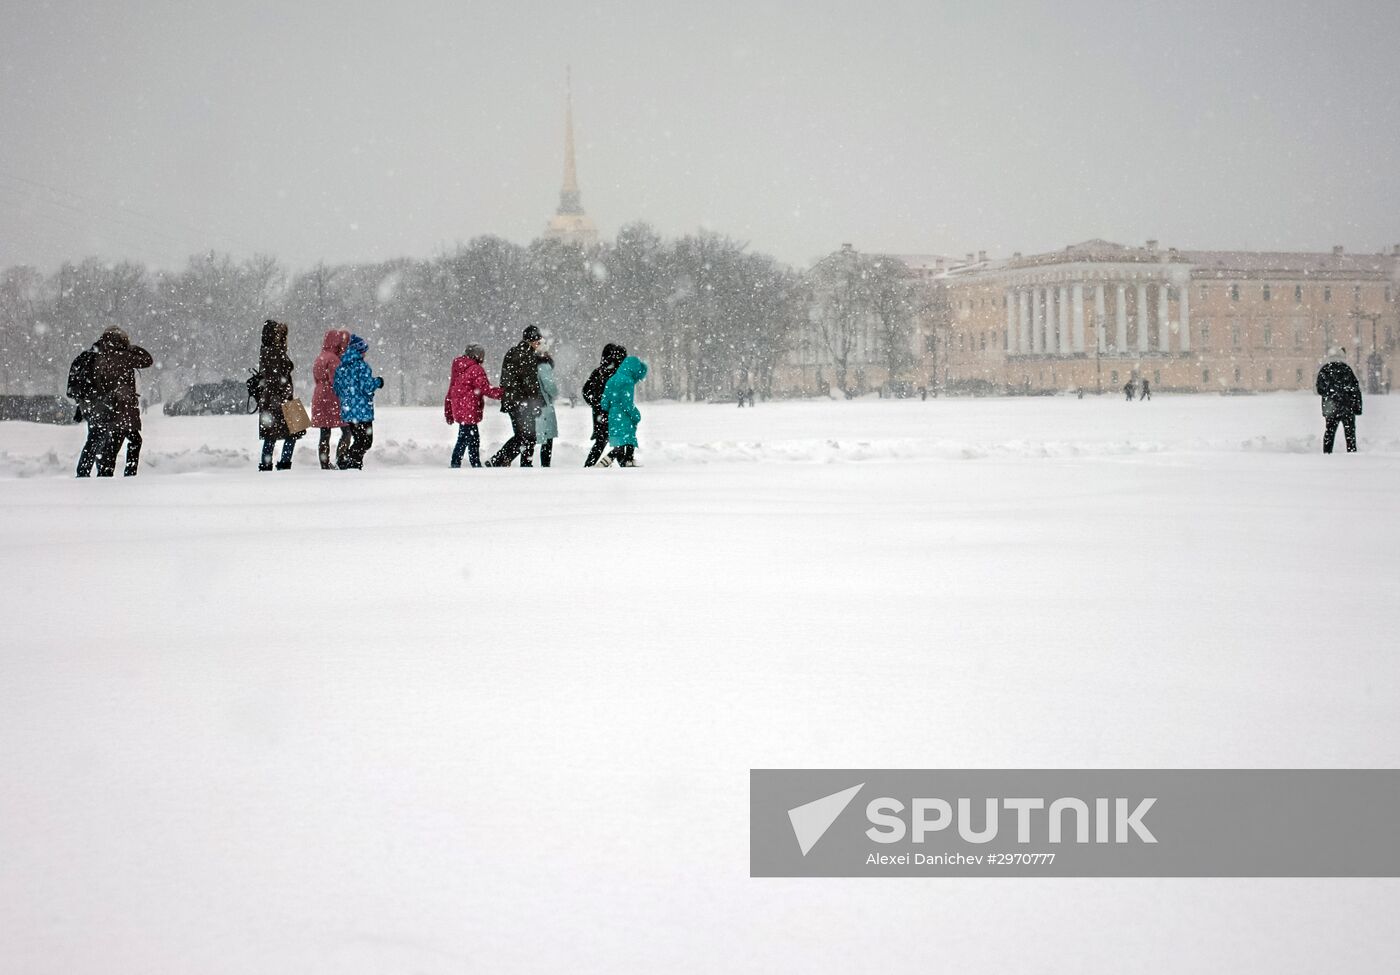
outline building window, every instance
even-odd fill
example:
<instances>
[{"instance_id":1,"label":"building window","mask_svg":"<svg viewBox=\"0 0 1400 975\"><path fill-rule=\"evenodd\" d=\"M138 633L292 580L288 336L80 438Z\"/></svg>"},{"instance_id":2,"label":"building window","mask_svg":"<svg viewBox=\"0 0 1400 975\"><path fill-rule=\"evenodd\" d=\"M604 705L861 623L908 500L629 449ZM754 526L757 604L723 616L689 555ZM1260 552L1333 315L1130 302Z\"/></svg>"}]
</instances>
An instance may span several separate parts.
<instances>
[{"instance_id":1,"label":"building window","mask_svg":"<svg viewBox=\"0 0 1400 975\"><path fill-rule=\"evenodd\" d=\"M1272 342L1273 332L1271 324L1266 323L1263 329L1263 345L1266 347L1272 347Z\"/></svg>"},{"instance_id":2,"label":"building window","mask_svg":"<svg viewBox=\"0 0 1400 975\"><path fill-rule=\"evenodd\" d=\"M965 333L959 333L959 351L965 351L966 347L966 337Z\"/></svg>"},{"instance_id":3,"label":"building window","mask_svg":"<svg viewBox=\"0 0 1400 975\"><path fill-rule=\"evenodd\" d=\"M1210 370L1206 368L1202 370L1202 381L1201 379L1203 385L1208 384L1210 380Z\"/></svg>"},{"instance_id":4,"label":"building window","mask_svg":"<svg viewBox=\"0 0 1400 975\"><path fill-rule=\"evenodd\" d=\"M925 353L932 353L936 351L936 336L930 334L925 336Z\"/></svg>"},{"instance_id":5,"label":"building window","mask_svg":"<svg viewBox=\"0 0 1400 975\"><path fill-rule=\"evenodd\" d=\"M1296 285L1294 291L1294 295L1295 303L1301 304L1303 299L1303 289L1301 285Z\"/></svg>"},{"instance_id":6,"label":"building window","mask_svg":"<svg viewBox=\"0 0 1400 975\"><path fill-rule=\"evenodd\" d=\"M1230 296L1232 301L1238 301L1240 298L1240 290L1238 284L1232 284L1230 287Z\"/></svg>"},{"instance_id":7,"label":"building window","mask_svg":"<svg viewBox=\"0 0 1400 975\"><path fill-rule=\"evenodd\" d=\"M1207 284L1202 284L1199 289L1200 293L1200 298L1203 302L1208 299L1209 290Z\"/></svg>"},{"instance_id":8,"label":"building window","mask_svg":"<svg viewBox=\"0 0 1400 975\"><path fill-rule=\"evenodd\" d=\"M1237 366L1234 369L1234 382L1239 383L1241 379L1241 368Z\"/></svg>"},{"instance_id":9,"label":"building window","mask_svg":"<svg viewBox=\"0 0 1400 975\"><path fill-rule=\"evenodd\" d=\"M1266 369L1266 385L1273 385L1273 372L1272 368L1268 368L1270 369Z\"/></svg>"},{"instance_id":10,"label":"building window","mask_svg":"<svg viewBox=\"0 0 1400 975\"><path fill-rule=\"evenodd\" d=\"M1388 285L1385 289L1385 295L1384 299L1386 303L1392 303L1392 288Z\"/></svg>"},{"instance_id":11,"label":"building window","mask_svg":"<svg viewBox=\"0 0 1400 975\"><path fill-rule=\"evenodd\" d=\"M1295 381L1298 385L1303 383L1303 370L1300 368L1296 370Z\"/></svg>"},{"instance_id":12,"label":"building window","mask_svg":"<svg viewBox=\"0 0 1400 975\"><path fill-rule=\"evenodd\" d=\"M1154 370L1152 383L1160 385L1160 370Z\"/></svg>"},{"instance_id":13,"label":"building window","mask_svg":"<svg viewBox=\"0 0 1400 975\"><path fill-rule=\"evenodd\" d=\"M1388 350L1393 348L1394 342L1393 327L1388 325L1385 330L1385 345Z\"/></svg>"},{"instance_id":14,"label":"building window","mask_svg":"<svg viewBox=\"0 0 1400 975\"><path fill-rule=\"evenodd\" d=\"M1267 302L1271 300L1271 285L1265 284L1262 288L1262 299Z\"/></svg>"},{"instance_id":15,"label":"building window","mask_svg":"<svg viewBox=\"0 0 1400 975\"><path fill-rule=\"evenodd\" d=\"M1231 340L1233 348L1239 348L1241 343L1241 326L1236 322L1232 322L1230 327L1231 329Z\"/></svg>"},{"instance_id":16,"label":"building window","mask_svg":"<svg viewBox=\"0 0 1400 975\"><path fill-rule=\"evenodd\" d=\"M1116 387L1118 383L1118 377L1119 375L1117 370L1111 371L1110 386Z\"/></svg>"},{"instance_id":17,"label":"building window","mask_svg":"<svg viewBox=\"0 0 1400 975\"><path fill-rule=\"evenodd\" d=\"M1361 301L1361 286L1357 285L1353 287L1353 298L1354 304L1359 305Z\"/></svg>"},{"instance_id":18,"label":"building window","mask_svg":"<svg viewBox=\"0 0 1400 975\"><path fill-rule=\"evenodd\" d=\"M984 332L980 337L980 350L985 351L987 347L987 342L986 335Z\"/></svg>"},{"instance_id":19,"label":"building window","mask_svg":"<svg viewBox=\"0 0 1400 975\"><path fill-rule=\"evenodd\" d=\"M1331 287L1325 287L1323 293L1323 299L1325 303L1330 303L1331 299Z\"/></svg>"},{"instance_id":20,"label":"building window","mask_svg":"<svg viewBox=\"0 0 1400 975\"><path fill-rule=\"evenodd\" d=\"M1199 323L1199 332L1200 344L1205 348L1209 348L1210 338L1210 324L1208 320L1202 319Z\"/></svg>"}]
</instances>

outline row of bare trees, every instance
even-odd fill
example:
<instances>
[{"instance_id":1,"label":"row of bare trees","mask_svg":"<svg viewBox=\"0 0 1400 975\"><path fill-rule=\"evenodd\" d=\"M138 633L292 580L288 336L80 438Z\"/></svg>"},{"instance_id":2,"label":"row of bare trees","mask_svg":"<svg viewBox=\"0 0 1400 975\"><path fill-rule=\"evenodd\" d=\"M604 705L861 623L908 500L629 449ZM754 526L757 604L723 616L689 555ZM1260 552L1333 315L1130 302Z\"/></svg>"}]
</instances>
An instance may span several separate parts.
<instances>
[{"instance_id":1,"label":"row of bare trees","mask_svg":"<svg viewBox=\"0 0 1400 975\"><path fill-rule=\"evenodd\" d=\"M330 266L322 264L294 274L269 255L240 260L213 252L194 257L179 271L151 270L137 263L90 260L64 265L49 276L25 266L0 271L0 391L59 393L70 360L108 325L121 326L158 358L146 386L156 399L174 395L193 382L242 377L255 363L260 322L272 316L291 324L293 361L306 364L314 356L326 329L346 328L367 338L376 367L388 378L387 398L397 404L429 404L440 399L449 361L469 341L481 342L497 358L530 323L546 331L565 390L578 388L605 341L621 342L645 357L655 370L646 390L653 396L704 400L730 397L737 388L772 392L774 372L801 337L818 344L844 390L852 355L861 354L855 337L876 328L891 376L908 366L911 331L923 299L900 261L842 250L803 274L730 238L706 233L666 241L645 223L625 226L615 241L588 251L546 239L523 247L493 236L480 237L433 259Z\"/></svg>"}]
</instances>

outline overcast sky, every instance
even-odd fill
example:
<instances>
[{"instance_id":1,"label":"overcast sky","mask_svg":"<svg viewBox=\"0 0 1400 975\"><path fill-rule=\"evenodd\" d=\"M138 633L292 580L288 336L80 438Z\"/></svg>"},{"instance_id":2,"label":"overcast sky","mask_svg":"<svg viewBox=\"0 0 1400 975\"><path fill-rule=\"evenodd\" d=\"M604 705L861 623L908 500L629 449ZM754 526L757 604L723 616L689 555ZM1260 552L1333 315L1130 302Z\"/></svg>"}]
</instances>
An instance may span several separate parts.
<instances>
[{"instance_id":1,"label":"overcast sky","mask_svg":"<svg viewBox=\"0 0 1400 975\"><path fill-rule=\"evenodd\" d=\"M176 267L198 249L273 253L292 265L430 255L483 233L525 242L537 235L556 206L561 175L564 64L573 64L583 203L607 237L630 220L647 219L669 236L708 227L799 265L848 241L865 250L928 253L1039 251L1092 237L1198 248L1378 250L1400 241L1400 2L991 2L589 3L248 0L101 3L0 0L0 263L43 266L92 254Z\"/></svg>"}]
</instances>

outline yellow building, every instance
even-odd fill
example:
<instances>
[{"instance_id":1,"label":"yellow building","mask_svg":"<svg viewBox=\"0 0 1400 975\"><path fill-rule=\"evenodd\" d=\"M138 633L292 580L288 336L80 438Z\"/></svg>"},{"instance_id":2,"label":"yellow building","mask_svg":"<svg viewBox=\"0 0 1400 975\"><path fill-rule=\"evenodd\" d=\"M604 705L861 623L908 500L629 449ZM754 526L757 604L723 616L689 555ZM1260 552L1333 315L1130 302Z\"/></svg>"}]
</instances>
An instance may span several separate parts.
<instances>
[{"instance_id":1,"label":"yellow building","mask_svg":"<svg viewBox=\"0 0 1400 975\"><path fill-rule=\"evenodd\" d=\"M1307 253L1175 250L1150 241L1139 249L1095 239L1051 253L991 261L981 258L938 268L930 283L945 292L937 312L921 321L915 380L951 391L988 392L1117 391L1131 379L1147 379L1154 389L1189 392L1250 391L1309 388L1329 346L1341 346L1365 386L1374 391L1389 388L1399 326L1396 298L1400 285L1400 245L1387 254Z\"/></svg>"}]
</instances>

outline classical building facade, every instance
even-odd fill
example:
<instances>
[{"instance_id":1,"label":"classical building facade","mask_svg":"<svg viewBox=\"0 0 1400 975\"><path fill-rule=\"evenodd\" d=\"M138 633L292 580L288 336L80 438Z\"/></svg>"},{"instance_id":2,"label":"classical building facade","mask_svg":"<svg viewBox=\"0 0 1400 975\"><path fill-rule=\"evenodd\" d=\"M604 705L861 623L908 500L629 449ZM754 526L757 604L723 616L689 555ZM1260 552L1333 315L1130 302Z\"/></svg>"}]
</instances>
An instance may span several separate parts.
<instances>
[{"instance_id":1,"label":"classical building facade","mask_svg":"<svg viewBox=\"0 0 1400 975\"><path fill-rule=\"evenodd\" d=\"M1400 285L1400 246L1385 254L1348 254L1339 246L1328 252L1181 251L1149 241L1140 249L1095 239L1057 252L993 261L981 260L947 268L934 281L948 293L943 313L922 323L921 372L939 387L1007 391L1117 390L1131 379L1147 379L1158 389L1188 392L1255 391L1309 388L1328 347L1341 346L1361 380L1373 390L1389 388L1398 332L1396 293Z\"/></svg>"}]
</instances>

